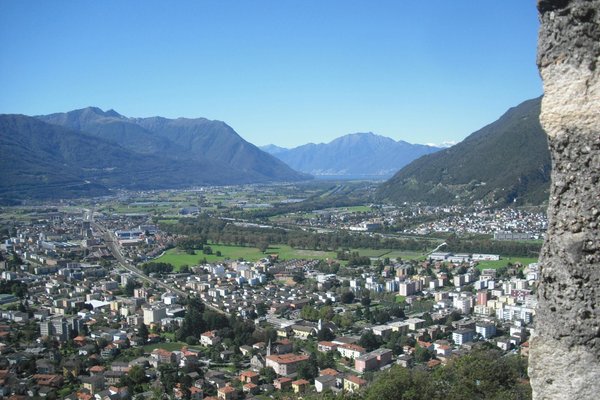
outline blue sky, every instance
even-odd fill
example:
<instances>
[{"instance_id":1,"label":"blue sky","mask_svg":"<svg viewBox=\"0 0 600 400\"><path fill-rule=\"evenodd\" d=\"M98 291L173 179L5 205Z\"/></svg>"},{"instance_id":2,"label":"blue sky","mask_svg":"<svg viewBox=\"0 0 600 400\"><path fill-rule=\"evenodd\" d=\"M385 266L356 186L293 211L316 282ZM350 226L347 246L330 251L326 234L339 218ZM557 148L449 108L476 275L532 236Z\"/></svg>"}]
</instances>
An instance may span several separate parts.
<instances>
[{"instance_id":1,"label":"blue sky","mask_svg":"<svg viewBox=\"0 0 600 400\"><path fill-rule=\"evenodd\" d=\"M92 106L115 110L126 116L202 117L226 121L245 139L257 145L274 144L291 147L310 142L327 142L344 134L368 131L414 143L439 143L458 140L498 118L506 109L543 93L535 62L538 21L534 0L330 1L326 0L180 1L53 1L0 0L0 113L45 114Z\"/></svg>"}]
</instances>

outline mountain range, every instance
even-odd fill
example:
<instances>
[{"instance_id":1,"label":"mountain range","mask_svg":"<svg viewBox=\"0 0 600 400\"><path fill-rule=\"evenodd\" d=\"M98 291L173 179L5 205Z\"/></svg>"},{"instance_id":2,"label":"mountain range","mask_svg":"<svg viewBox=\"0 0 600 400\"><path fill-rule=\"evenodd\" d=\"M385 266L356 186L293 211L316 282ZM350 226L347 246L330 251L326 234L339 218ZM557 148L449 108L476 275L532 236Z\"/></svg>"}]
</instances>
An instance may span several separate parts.
<instances>
[{"instance_id":1,"label":"mountain range","mask_svg":"<svg viewBox=\"0 0 600 400\"><path fill-rule=\"evenodd\" d=\"M223 122L205 119L130 118L111 110L106 111L93 107L62 113L33 117L21 115L0 115L0 200L9 201L15 199L105 195L112 189L153 189L187 187L195 185L218 185L303 180L311 178L308 173L323 177L382 179L396 172L394 176L380 186L376 194L376 200L395 202L423 202L431 204L467 203L479 200L487 200L502 204L539 204L547 199L551 166L546 136L539 123L541 97L523 103L509 110L496 121L473 133L460 143L445 149L423 145L414 145L370 133L357 133L344 136L325 144L307 144L290 150L272 145L260 149L241 138L233 129Z\"/></svg>"},{"instance_id":2,"label":"mountain range","mask_svg":"<svg viewBox=\"0 0 600 400\"><path fill-rule=\"evenodd\" d=\"M260 147L265 151L275 156L294 169L318 177L333 177L343 179L353 178L388 179L401 168L422 155L433 153L441 149L437 147L418 144L411 144L404 141L399 141L369 132L349 134L338 138L328 143L315 144L311 143L289 149L271 145Z\"/></svg>"},{"instance_id":3,"label":"mountain range","mask_svg":"<svg viewBox=\"0 0 600 400\"><path fill-rule=\"evenodd\" d=\"M0 115L0 167L4 173L0 186L0 197L7 198L87 196L105 194L113 188L141 189L172 188L196 185L214 185L305 180L311 176L294 171L282 162L241 138L233 129L223 122L204 119L128 118L112 110L105 112L98 108L90 107L81 110L35 117L20 115Z\"/></svg>"},{"instance_id":4,"label":"mountain range","mask_svg":"<svg viewBox=\"0 0 600 400\"><path fill-rule=\"evenodd\" d=\"M551 164L546 135L540 124L539 120L541 97L526 101L510 109L496 121L473 133L461 142L449 148L422 157L403 168L389 180L380 186L377 195L379 199L395 202L422 202L433 204L467 203L479 200L488 200L500 205L507 204L539 204L547 200L550 178Z\"/></svg>"}]
</instances>

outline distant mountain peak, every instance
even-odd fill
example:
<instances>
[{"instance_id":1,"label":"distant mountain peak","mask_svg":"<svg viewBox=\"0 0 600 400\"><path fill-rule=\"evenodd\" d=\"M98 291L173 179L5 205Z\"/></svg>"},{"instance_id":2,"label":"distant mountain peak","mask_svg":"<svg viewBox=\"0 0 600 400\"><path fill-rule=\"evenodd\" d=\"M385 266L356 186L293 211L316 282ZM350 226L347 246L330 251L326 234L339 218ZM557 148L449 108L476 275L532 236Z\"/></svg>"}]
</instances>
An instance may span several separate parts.
<instances>
[{"instance_id":1,"label":"distant mountain peak","mask_svg":"<svg viewBox=\"0 0 600 400\"><path fill-rule=\"evenodd\" d=\"M439 150L434 147L408 143L370 132L356 132L339 137L327 143L314 144L310 143L290 149L285 149L274 145L262 147L264 150L284 161L294 169L317 176L333 176L351 179L363 177L380 179L390 177L403 166L424 154L428 154Z\"/></svg>"}]
</instances>

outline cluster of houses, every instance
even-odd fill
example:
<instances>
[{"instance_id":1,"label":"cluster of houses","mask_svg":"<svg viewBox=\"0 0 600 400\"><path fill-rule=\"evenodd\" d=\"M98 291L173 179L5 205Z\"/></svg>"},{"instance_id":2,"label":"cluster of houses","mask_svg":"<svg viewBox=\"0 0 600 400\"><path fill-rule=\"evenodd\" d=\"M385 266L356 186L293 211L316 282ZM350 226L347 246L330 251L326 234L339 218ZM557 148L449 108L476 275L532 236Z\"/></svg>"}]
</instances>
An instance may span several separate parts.
<instances>
[{"instance_id":1,"label":"cluster of houses","mask_svg":"<svg viewBox=\"0 0 600 400\"><path fill-rule=\"evenodd\" d=\"M151 332L171 331L183 323L186 311L177 293L149 286L136 287L131 296L123 294L124 288L137 279L132 275L106 266L103 242L91 233L90 225L79 219L68 220L59 212L40 224L2 243L2 250L17 254L31 263L8 269L8 261L0 261L1 278L6 281L25 282L28 287L26 300L10 295L0 296L1 303L22 302L27 311L13 307L0 313L0 396L54 397L67 382L78 382L78 389L67 398L106 400L119 400L131 395L120 383L133 366L142 368L148 376L155 377L160 366L165 364L190 369L201 366L206 372L203 378L192 374L191 387L175 387L172 396L178 398L188 391L193 399L214 398L225 400L276 390L290 390L299 394L311 390L358 391L368 384L360 375L398 364L409 368L414 362L417 347L425 348L436 357L427 364L432 367L468 349L477 341L489 341L507 351L518 348L525 352L536 303L532 288L538 276L538 266L532 263L521 277L499 278L494 270L484 270L479 274L470 266L475 261L497 259L496 255L433 253L425 263L435 271L428 274L413 264L386 265L380 273L368 270L351 277L317 272L317 260L291 260L274 263L269 258L253 263L236 261L192 267L192 272L166 276L165 281L192 295L198 295L205 303L222 311L275 328L279 339L271 344L259 343L234 349L224 347L217 330L200 334L199 346L218 348L221 361L227 362L233 353L240 353L248 360L248 369L232 375L210 367L210 361L197 349L186 347L173 351L160 347L126 361L114 361L116 356L130 349L160 342L165 339L155 332L141 338L139 328L143 323ZM318 341L319 352L334 352L339 360L338 367L324 369L311 381L297 378L298 367L309 360L308 353L294 351L293 341L316 339L323 328L338 333L336 327L324 322L313 323L299 319L300 311L305 306L333 305L338 313L351 307L340 303L340 286L357 294L365 292L397 294L408 304L429 298L434 304L429 313L433 323L420 314L393 319L384 324L367 326L356 336L338 336L329 341ZM404 346L402 355L395 355L391 349L381 348L369 351L358 344L360 333L370 331L384 341L394 332L414 338L416 346ZM126 229L113 229L122 247L133 248L158 235L153 225L140 224ZM19 341L10 335L33 325L40 331L26 346L10 345ZM298 272L317 283L318 292L291 281ZM461 264L468 271L452 276L439 267L446 264ZM265 382L259 372L267 367L272 368L277 377L273 382ZM73 346L67 358L55 345L68 343ZM440 324L454 313L461 318L450 324ZM267 275L275 276L275 282L267 279Z\"/></svg>"}]
</instances>

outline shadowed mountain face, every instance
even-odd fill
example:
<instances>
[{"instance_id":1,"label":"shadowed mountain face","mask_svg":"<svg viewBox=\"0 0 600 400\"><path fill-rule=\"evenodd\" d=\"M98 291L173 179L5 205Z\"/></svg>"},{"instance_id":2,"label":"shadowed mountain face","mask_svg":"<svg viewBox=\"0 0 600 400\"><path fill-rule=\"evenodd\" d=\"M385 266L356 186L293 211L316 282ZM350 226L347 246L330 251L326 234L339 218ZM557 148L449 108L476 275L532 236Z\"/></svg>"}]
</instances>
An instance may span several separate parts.
<instances>
[{"instance_id":1,"label":"shadowed mountain face","mask_svg":"<svg viewBox=\"0 0 600 400\"><path fill-rule=\"evenodd\" d=\"M173 188L197 185L215 185L298 180L308 177L294 171L278 160L245 141L224 123L205 120L171 120L159 118L129 119L113 111L103 112L95 107L71 112L35 118L21 115L0 115L0 165L3 175L0 185L0 199L65 197L102 195L115 188L142 189Z\"/></svg>"},{"instance_id":2,"label":"shadowed mountain face","mask_svg":"<svg viewBox=\"0 0 600 400\"><path fill-rule=\"evenodd\" d=\"M279 160L262 151L255 146L241 138L230 126L220 121L213 121L202 118L194 119L179 118L169 119L160 117L142 118L127 118L112 110L105 112L97 108L92 107L84 109L37 117L46 122L81 131L111 141L138 154L159 155L172 159L220 163L236 171L240 176L237 181L247 182L290 181L305 179L309 177L293 170ZM223 180L222 184L232 183Z\"/></svg>"},{"instance_id":3,"label":"shadowed mountain face","mask_svg":"<svg viewBox=\"0 0 600 400\"><path fill-rule=\"evenodd\" d=\"M437 147L409 143L402 141L396 141L390 138L370 133L356 133L340 137L327 144L308 144L291 149L287 149L272 145L261 148L283 161L294 169L317 176L330 176L354 178L361 177L378 177L382 179L390 177L399 169L420 156L438 151Z\"/></svg>"},{"instance_id":4,"label":"shadowed mountain face","mask_svg":"<svg viewBox=\"0 0 600 400\"><path fill-rule=\"evenodd\" d=\"M425 156L406 166L380 187L378 194L379 198L395 202L417 201L433 204L446 204L484 200L494 201L500 204L514 203L523 204L538 204L547 201L551 166L546 135L540 125L539 119L541 98L526 101L508 111L496 121L472 134L460 143L437 153Z\"/></svg>"}]
</instances>

